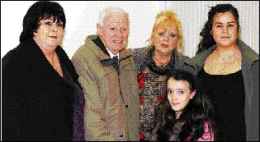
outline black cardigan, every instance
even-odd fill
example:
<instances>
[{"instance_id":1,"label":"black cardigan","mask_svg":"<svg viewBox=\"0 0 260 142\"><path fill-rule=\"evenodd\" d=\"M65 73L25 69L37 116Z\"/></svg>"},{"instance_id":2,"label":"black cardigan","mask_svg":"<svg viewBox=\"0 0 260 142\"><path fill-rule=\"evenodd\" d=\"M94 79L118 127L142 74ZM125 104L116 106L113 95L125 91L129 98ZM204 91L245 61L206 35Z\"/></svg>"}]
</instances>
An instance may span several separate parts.
<instances>
[{"instance_id":1,"label":"black cardigan","mask_svg":"<svg viewBox=\"0 0 260 142\"><path fill-rule=\"evenodd\" d=\"M36 43L31 39L30 39L20 44L17 48L10 51L4 56L2 60L3 90L2 94L3 102L3 140L72 140L73 103L75 88L72 83L61 77L59 75L51 66ZM77 83L78 76L75 71L73 66L63 49L61 47L57 47L56 52L60 60L63 71L66 69L67 73L69 73L73 81Z\"/></svg>"}]
</instances>

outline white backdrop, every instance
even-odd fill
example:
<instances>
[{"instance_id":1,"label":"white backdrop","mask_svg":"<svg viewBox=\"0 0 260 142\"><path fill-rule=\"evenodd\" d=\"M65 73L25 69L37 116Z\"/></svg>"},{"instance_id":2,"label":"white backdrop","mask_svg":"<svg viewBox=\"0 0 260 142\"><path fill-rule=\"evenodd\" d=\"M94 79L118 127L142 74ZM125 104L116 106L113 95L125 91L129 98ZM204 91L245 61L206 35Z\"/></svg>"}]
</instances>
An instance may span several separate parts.
<instances>
[{"instance_id":1,"label":"white backdrop","mask_svg":"<svg viewBox=\"0 0 260 142\"><path fill-rule=\"evenodd\" d=\"M196 47L199 41L199 33L206 20L209 7L214 5L217 3L230 3L239 9L240 21L242 33L241 38L248 44L259 54L259 2L255 1L212 1L169 1L143 1L139 2L135 1L112 1L108 2L100 1L78 1L74 2L70 1L57 1L63 6L67 21L64 40L63 43L63 47L69 56L70 58L77 49L84 41L84 40L87 35L96 33L96 24L98 17L99 11L106 6L117 6L123 8L129 13L130 21L129 48L137 48L145 46L150 35L156 14L163 9L172 9L175 11L182 22L183 26L185 45L184 54L190 57L194 56L196 51ZM22 30L22 20L29 7L35 2L33 1L9 1L11 2L1 1L1 58L11 49L17 46L19 42L19 36Z\"/></svg>"}]
</instances>

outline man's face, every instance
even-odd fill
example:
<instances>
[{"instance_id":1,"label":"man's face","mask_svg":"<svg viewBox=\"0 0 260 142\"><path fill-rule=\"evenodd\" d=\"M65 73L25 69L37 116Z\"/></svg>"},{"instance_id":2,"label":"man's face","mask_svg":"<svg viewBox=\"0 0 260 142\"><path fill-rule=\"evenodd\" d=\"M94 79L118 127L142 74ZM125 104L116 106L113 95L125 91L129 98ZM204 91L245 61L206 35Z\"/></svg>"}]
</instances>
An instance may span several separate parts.
<instances>
[{"instance_id":1,"label":"man's face","mask_svg":"<svg viewBox=\"0 0 260 142\"><path fill-rule=\"evenodd\" d=\"M109 15L104 19L103 25L98 25L97 28L98 28L97 30L98 34L103 42L106 48L108 48L113 54L117 54L121 50L127 46L128 41L129 27L128 18L126 15L115 13L113 13Z\"/></svg>"}]
</instances>

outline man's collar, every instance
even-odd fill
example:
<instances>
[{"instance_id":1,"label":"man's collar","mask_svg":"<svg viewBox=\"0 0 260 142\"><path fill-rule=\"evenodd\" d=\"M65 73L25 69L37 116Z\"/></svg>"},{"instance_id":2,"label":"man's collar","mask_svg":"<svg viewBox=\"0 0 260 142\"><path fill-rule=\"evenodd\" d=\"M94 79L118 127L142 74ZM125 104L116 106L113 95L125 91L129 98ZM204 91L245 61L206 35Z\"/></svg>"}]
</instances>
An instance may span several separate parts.
<instances>
[{"instance_id":1,"label":"man's collar","mask_svg":"<svg viewBox=\"0 0 260 142\"><path fill-rule=\"evenodd\" d=\"M101 50L105 53L111 57L109 58L114 58L112 57L117 56L119 60L119 54L118 52L115 56L108 48L106 48L99 36L96 36L98 37L94 40L93 40L98 47L102 49Z\"/></svg>"},{"instance_id":2,"label":"man's collar","mask_svg":"<svg viewBox=\"0 0 260 142\"><path fill-rule=\"evenodd\" d=\"M93 40L97 46L98 47L106 54L110 56L110 55L106 49L105 45L104 45L99 36L97 36L97 38Z\"/></svg>"},{"instance_id":3,"label":"man's collar","mask_svg":"<svg viewBox=\"0 0 260 142\"><path fill-rule=\"evenodd\" d=\"M110 57L110 58L114 58L112 57L117 56L118 60L119 58L119 53L116 54L116 55L111 52L107 47L106 49Z\"/></svg>"}]
</instances>

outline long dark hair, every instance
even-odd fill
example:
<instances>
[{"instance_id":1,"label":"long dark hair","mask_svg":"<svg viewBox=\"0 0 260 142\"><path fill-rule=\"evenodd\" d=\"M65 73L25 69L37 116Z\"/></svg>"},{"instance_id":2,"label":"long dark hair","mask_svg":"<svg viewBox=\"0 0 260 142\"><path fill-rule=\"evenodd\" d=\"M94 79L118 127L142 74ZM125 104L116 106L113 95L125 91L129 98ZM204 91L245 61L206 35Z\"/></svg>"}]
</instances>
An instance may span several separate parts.
<instances>
[{"instance_id":1,"label":"long dark hair","mask_svg":"<svg viewBox=\"0 0 260 142\"><path fill-rule=\"evenodd\" d=\"M157 123L159 124L158 130L156 132L157 140L162 141L167 141L171 140L180 141L195 141L203 135L205 122L208 122L210 130L214 133L215 124L212 118L214 117L213 107L206 95L202 94L199 90L198 81L197 83L196 79L194 75L188 72L180 70L176 70L169 75L168 79L173 78L176 80L183 80L188 82L190 86L191 91L197 90L195 95L184 109L179 119L176 119L175 112L171 107L168 98L160 107L161 117L161 121Z\"/></svg>"},{"instance_id":2,"label":"long dark hair","mask_svg":"<svg viewBox=\"0 0 260 142\"><path fill-rule=\"evenodd\" d=\"M216 6L212 7L208 13L208 21L205 23L203 28L201 32L200 33L201 39L199 43L197 52L195 53L197 54L206 49L207 49L213 45L216 44L210 32L211 32L212 29L214 16L219 13L229 12L235 17L238 27L238 31L240 31L239 18L238 10L232 5L230 4L217 4Z\"/></svg>"},{"instance_id":3,"label":"long dark hair","mask_svg":"<svg viewBox=\"0 0 260 142\"><path fill-rule=\"evenodd\" d=\"M23 19L23 30L20 35L20 42L26 41L25 40L33 37L33 32L34 32L38 29L39 25L39 21L42 19L47 19L52 17L54 18L53 20L58 22L63 22L63 28L65 28L66 20L64 11L60 4L59 4L56 2L43 1L39 1L39 2L34 3L29 9Z\"/></svg>"}]
</instances>

